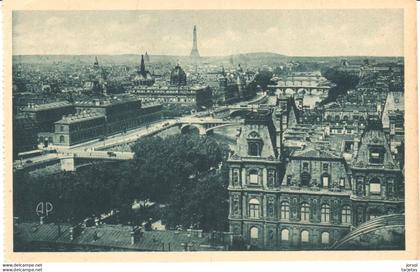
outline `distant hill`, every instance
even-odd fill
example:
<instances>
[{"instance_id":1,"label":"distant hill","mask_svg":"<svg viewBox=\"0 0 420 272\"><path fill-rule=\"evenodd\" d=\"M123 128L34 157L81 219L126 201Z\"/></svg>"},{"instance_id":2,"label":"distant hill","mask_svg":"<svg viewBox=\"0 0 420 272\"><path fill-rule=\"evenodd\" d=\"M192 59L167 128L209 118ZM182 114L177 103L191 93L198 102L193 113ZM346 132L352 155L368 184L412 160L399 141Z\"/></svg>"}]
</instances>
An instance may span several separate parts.
<instances>
[{"instance_id":1,"label":"distant hill","mask_svg":"<svg viewBox=\"0 0 420 272\"><path fill-rule=\"evenodd\" d=\"M350 62L358 63L366 59L378 62L398 61L402 61L404 57L378 57L356 56L344 56L322 57L290 56L268 52L256 52L254 53L247 53L224 56L216 56L202 57L201 61L204 63L213 63L217 64L226 63L234 63L235 65L241 63L248 63L256 65L274 65L284 63L291 61L308 62L339 62L343 59L346 59ZM136 54L119 54L121 55L17 55L13 56L13 63L38 63L42 64L65 63L78 63L82 64L93 63L96 56L98 57L100 63L110 65L114 64L135 65L140 63L140 55ZM150 54L151 62L168 62L173 63L178 61L183 62L189 62L189 56L159 55Z\"/></svg>"}]
</instances>

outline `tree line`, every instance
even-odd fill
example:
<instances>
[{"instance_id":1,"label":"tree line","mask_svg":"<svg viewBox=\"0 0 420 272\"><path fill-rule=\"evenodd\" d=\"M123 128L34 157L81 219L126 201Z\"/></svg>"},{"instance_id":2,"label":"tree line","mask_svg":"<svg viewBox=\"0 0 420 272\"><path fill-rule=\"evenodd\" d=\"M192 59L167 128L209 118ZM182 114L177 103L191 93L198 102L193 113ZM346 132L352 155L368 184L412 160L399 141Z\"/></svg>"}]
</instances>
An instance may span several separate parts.
<instances>
[{"instance_id":1,"label":"tree line","mask_svg":"<svg viewBox=\"0 0 420 272\"><path fill-rule=\"evenodd\" d=\"M228 213L227 170L222 166L227 154L227 147L211 138L194 135L173 135L165 138L155 137L147 137L140 140L133 146L134 160L122 162L104 163L97 163L74 172L64 172L54 175L39 177L34 177L22 172L15 172L14 177L13 199L14 203L14 215L26 220L37 220L36 207L38 203L47 201L53 203L53 211L49 217L50 221L76 223L88 217L95 216L108 212L113 209L119 210L118 223L140 224L149 218L160 219L169 227L181 226L185 228L192 226L206 230L226 230ZM155 202L166 208L158 210L132 210L133 200Z\"/></svg>"}]
</instances>

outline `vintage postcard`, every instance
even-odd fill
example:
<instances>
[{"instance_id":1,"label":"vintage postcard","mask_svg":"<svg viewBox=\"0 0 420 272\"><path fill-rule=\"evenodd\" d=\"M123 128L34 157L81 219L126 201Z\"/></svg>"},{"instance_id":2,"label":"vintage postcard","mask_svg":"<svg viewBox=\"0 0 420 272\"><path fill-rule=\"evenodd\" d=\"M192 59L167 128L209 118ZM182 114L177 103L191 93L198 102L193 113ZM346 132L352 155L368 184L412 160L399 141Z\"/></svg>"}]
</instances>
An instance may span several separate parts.
<instances>
[{"instance_id":1,"label":"vintage postcard","mask_svg":"<svg viewBox=\"0 0 420 272\"><path fill-rule=\"evenodd\" d=\"M39 0L35 1L5 1L5 36L4 142L5 150L5 255L9 262L116 261L297 260L332 260L415 259L419 257L418 156L415 13L415 1L220 1L204 3L189 1L56 1Z\"/></svg>"}]
</instances>

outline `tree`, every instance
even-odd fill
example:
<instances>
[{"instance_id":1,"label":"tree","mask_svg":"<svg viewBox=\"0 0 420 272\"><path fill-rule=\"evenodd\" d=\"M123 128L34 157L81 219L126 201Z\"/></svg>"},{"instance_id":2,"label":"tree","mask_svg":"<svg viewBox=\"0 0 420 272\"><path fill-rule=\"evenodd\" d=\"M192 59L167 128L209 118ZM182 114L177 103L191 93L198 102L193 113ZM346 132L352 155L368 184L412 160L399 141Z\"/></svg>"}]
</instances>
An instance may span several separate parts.
<instances>
[{"instance_id":1,"label":"tree","mask_svg":"<svg viewBox=\"0 0 420 272\"><path fill-rule=\"evenodd\" d=\"M151 217L158 220L161 216L160 211L143 209L139 212L133 211L132 206L134 200L149 200L167 205L170 211L164 218L172 225L199 226L207 230L214 229L223 229L227 218L227 189L221 174L216 175L213 173L223 159L226 147L219 144L213 139L196 135L175 135L163 139L159 137L146 137L137 142L134 146L135 158L131 161L107 163L95 163L89 167L82 168L76 172L64 172L54 175L39 177L34 177L22 172L14 172L14 215L30 220L38 220L35 211L37 203L47 201L52 203L54 207L53 213L48 218L55 222L62 221L77 223L88 217L96 216L114 209L120 210L119 219L121 223L140 223Z\"/></svg>"},{"instance_id":2,"label":"tree","mask_svg":"<svg viewBox=\"0 0 420 272\"><path fill-rule=\"evenodd\" d=\"M336 84L337 85L329 90L328 97L324 100L323 100L321 104L325 104L334 101L341 95L347 94L347 91L356 87L359 81L359 76L351 74L344 71L341 71L336 68L330 68L322 72L323 76L327 79Z\"/></svg>"},{"instance_id":3,"label":"tree","mask_svg":"<svg viewBox=\"0 0 420 272\"><path fill-rule=\"evenodd\" d=\"M270 71L266 69L262 69L264 70L259 71L255 77L255 83L260 86L263 90L266 90L267 86L274 83L271 80L273 76L273 73Z\"/></svg>"}]
</instances>

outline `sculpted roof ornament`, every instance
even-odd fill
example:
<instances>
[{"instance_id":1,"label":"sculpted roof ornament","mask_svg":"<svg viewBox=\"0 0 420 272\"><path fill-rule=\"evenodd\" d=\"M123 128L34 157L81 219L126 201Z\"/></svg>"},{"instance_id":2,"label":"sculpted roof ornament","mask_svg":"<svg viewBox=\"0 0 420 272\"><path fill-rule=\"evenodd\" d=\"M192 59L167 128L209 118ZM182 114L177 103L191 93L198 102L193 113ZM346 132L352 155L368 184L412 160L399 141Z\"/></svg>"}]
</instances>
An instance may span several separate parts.
<instances>
[{"instance_id":1,"label":"sculpted roof ornament","mask_svg":"<svg viewBox=\"0 0 420 272\"><path fill-rule=\"evenodd\" d=\"M389 163L388 161L385 165L386 168L393 169L397 167L393 164L393 163L389 161Z\"/></svg>"},{"instance_id":2,"label":"sculpted roof ornament","mask_svg":"<svg viewBox=\"0 0 420 272\"><path fill-rule=\"evenodd\" d=\"M260 136L257 132L253 131L250 133L249 132L248 138L260 138Z\"/></svg>"},{"instance_id":3,"label":"sculpted roof ornament","mask_svg":"<svg viewBox=\"0 0 420 272\"><path fill-rule=\"evenodd\" d=\"M356 164L356 166L361 168L365 166L363 165L365 165L363 161L358 161Z\"/></svg>"},{"instance_id":4,"label":"sculpted roof ornament","mask_svg":"<svg viewBox=\"0 0 420 272\"><path fill-rule=\"evenodd\" d=\"M373 142L376 143L380 142L380 139L376 136L375 135L372 139Z\"/></svg>"},{"instance_id":5,"label":"sculpted roof ornament","mask_svg":"<svg viewBox=\"0 0 420 272\"><path fill-rule=\"evenodd\" d=\"M231 158L235 160L239 160L241 158L235 153L234 153Z\"/></svg>"}]
</instances>

